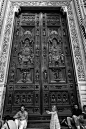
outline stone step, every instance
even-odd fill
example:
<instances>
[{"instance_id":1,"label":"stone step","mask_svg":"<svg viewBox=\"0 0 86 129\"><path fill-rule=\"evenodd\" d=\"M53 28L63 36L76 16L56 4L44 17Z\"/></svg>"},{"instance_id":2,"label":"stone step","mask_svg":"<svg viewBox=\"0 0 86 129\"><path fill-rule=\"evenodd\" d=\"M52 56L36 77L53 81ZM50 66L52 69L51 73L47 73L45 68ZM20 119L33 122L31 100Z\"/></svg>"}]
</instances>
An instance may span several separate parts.
<instances>
[{"instance_id":1,"label":"stone step","mask_svg":"<svg viewBox=\"0 0 86 129\"><path fill-rule=\"evenodd\" d=\"M46 127L42 128L26 128L29 129L50 129L48 128L44 128ZM68 127L62 126L61 129L68 129ZM74 129L74 128L73 127L73 129Z\"/></svg>"},{"instance_id":2,"label":"stone step","mask_svg":"<svg viewBox=\"0 0 86 129\"><path fill-rule=\"evenodd\" d=\"M43 128L27 128L30 129L45 129Z\"/></svg>"}]
</instances>

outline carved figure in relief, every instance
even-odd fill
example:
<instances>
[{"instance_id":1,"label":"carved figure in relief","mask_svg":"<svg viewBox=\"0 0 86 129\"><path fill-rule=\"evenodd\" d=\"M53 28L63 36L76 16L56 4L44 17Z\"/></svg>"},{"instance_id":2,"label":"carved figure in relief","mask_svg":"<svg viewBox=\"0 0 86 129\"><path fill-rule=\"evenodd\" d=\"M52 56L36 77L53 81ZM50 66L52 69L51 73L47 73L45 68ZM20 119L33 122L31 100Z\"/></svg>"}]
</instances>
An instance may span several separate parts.
<instances>
[{"instance_id":1,"label":"carved figure in relief","mask_svg":"<svg viewBox=\"0 0 86 129\"><path fill-rule=\"evenodd\" d=\"M27 37L24 42L24 46L23 44L22 47L18 55L19 63L22 65L26 65L34 63L33 62L33 55L32 46L30 41Z\"/></svg>"},{"instance_id":2,"label":"carved figure in relief","mask_svg":"<svg viewBox=\"0 0 86 129\"><path fill-rule=\"evenodd\" d=\"M26 101L26 95L24 94L22 95L21 96L21 103L25 103Z\"/></svg>"},{"instance_id":3,"label":"carved figure in relief","mask_svg":"<svg viewBox=\"0 0 86 129\"><path fill-rule=\"evenodd\" d=\"M32 103L32 99L33 97L32 93L28 95L27 98L27 103Z\"/></svg>"},{"instance_id":4,"label":"carved figure in relief","mask_svg":"<svg viewBox=\"0 0 86 129\"><path fill-rule=\"evenodd\" d=\"M55 68L51 68L50 71L50 79L51 83L64 82L66 81L65 70L66 69L57 68L59 69Z\"/></svg>"},{"instance_id":5,"label":"carved figure in relief","mask_svg":"<svg viewBox=\"0 0 86 129\"><path fill-rule=\"evenodd\" d=\"M47 78L47 70L44 70L43 73L44 79L46 82Z\"/></svg>"},{"instance_id":6,"label":"carved figure in relief","mask_svg":"<svg viewBox=\"0 0 86 129\"><path fill-rule=\"evenodd\" d=\"M54 38L48 42L50 43L49 46L49 60L50 64L55 65L55 66L60 64L64 64L64 54L63 54L61 49L61 45L56 38Z\"/></svg>"},{"instance_id":7,"label":"carved figure in relief","mask_svg":"<svg viewBox=\"0 0 86 129\"><path fill-rule=\"evenodd\" d=\"M59 71L57 69L54 73L54 78L55 80L59 79Z\"/></svg>"},{"instance_id":8,"label":"carved figure in relief","mask_svg":"<svg viewBox=\"0 0 86 129\"><path fill-rule=\"evenodd\" d=\"M12 94L9 94L8 99L8 104L12 104Z\"/></svg>"},{"instance_id":9,"label":"carved figure in relief","mask_svg":"<svg viewBox=\"0 0 86 129\"><path fill-rule=\"evenodd\" d=\"M15 96L15 102L16 104L20 103L20 95L18 94L16 95Z\"/></svg>"},{"instance_id":10,"label":"carved figure in relief","mask_svg":"<svg viewBox=\"0 0 86 129\"><path fill-rule=\"evenodd\" d=\"M50 42L50 46L49 51L50 49L49 57L51 63L52 61L56 64L55 65L57 64L58 65L60 57L60 48L59 43L56 38L53 38L51 43L51 40Z\"/></svg>"},{"instance_id":11,"label":"carved figure in relief","mask_svg":"<svg viewBox=\"0 0 86 129\"><path fill-rule=\"evenodd\" d=\"M63 103L67 103L68 102L68 98L66 93L64 94L63 95Z\"/></svg>"},{"instance_id":12,"label":"carved figure in relief","mask_svg":"<svg viewBox=\"0 0 86 129\"><path fill-rule=\"evenodd\" d=\"M36 81L39 81L39 71L37 70L35 74L36 74L35 78L36 76Z\"/></svg>"},{"instance_id":13,"label":"carved figure in relief","mask_svg":"<svg viewBox=\"0 0 86 129\"><path fill-rule=\"evenodd\" d=\"M57 94L57 103L62 103L62 99L61 94L62 93Z\"/></svg>"},{"instance_id":14,"label":"carved figure in relief","mask_svg":"<svg viewBox=\"0 0 86 129\"><path fill-rule=\"evenodd\" d=\"M59 69L56 69L52 68L51 71L50 76L51 74L51 82L54 83L61 80L60 76Z\"/></svg>"},{"instance_id":15,"label":"carved figure in relief","mask_svg":"<svg viewBox=\"0 0 86 129\"><path fill-rule=\"evenodd\" d=\"M14 81L15 73L15 68L16 66L14 62L13 62L11 66L10 71L9 78L10 82L13 82Z\"/></svg>"},{"instance_id":16,"label":"carved figure in relief","mask_svg":"<svg viewBox=\"0 0 86 129\"><path fill-rule=\"evenodd\" d=\"M55 94L52 94L51 99L52 104L53 103L56 102Z\"/></svg>"},{"instance_id":17,"label":"carved figure in relief","mask_svg":"<svg viewBox=\"0 0 86 129\"><path fill-rule=\"evenodd\" d=\"M29 70L23 70L22 72L21 79L16 83L31 83L31 74Z\"/></svg>"}]
</instances>

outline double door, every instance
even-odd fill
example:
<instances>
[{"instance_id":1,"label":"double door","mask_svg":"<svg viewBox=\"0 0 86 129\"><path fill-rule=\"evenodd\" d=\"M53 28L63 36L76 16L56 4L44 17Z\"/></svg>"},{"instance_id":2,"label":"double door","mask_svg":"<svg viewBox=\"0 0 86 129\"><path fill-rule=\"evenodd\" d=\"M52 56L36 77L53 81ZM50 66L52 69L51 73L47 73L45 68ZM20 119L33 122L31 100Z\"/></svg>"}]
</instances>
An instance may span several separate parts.
<instances>
[{"instance_id":1,"label":"double door","mask_svg":"<svg viewBox=\"0 0 86 129\"><path fill-rule=\"evenodd\" d=\"M66 17L63 13L59 11L54 12L48 11L46 14L46 11L41 11L43 12L37 11L24 11L17 17L15 17L14 31L13 38L9 67L8 76L5 105L4 111L4 115L9 114L13 115L18 111L19 111L21 104L25 105L26 109L32 117L37 116L42 117L43 120L46 115L46 110L51 110L51 105L56 105L60 116L67 116L71 114L71 107L75 104L77 103L76 92L76 90L73 69L73 62L71 53L71 46L68 38L67 21ZM41 119L39 118L37 117L37 119Z\"/></svg>"}]
</instances>

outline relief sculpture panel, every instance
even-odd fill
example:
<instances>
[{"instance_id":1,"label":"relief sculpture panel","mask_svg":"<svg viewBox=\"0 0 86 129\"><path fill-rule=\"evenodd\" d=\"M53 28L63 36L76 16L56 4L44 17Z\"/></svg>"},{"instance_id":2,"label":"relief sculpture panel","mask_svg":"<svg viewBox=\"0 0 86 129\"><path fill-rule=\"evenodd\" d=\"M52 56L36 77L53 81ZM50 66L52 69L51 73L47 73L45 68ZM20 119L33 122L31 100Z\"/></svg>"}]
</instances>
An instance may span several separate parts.
<instances>
[{"instance_id":1,"label":"relief sculpture panel","mask_svg":"<svg viewBox=\"0 0 86 129\"><path fill-rule=\"evenodd\" d=\"M72 114L71 113L71 108L77 101L75 94L74 95L75 89L75 82L72 63L72 59L70 47L70 43L67 34L68 36L66 20L66 16L63 12L62 10L59 10L57 14L55 12L47 11L42 12L38 11L33 13L33 11L29 13L26 8L25 12L22 11L19 15L15 17L14 35L13 40L10 62L8 77L7 84L7 91L8 99L4 100L6 101L6 106L4 112L4 114L12 113L12 116L18 110L22 103L23 104L24 104L29 113L29 115L33 120L35 116L39 116L41 120L48 116L47 115L45 111L52 108L51 107L54 103L57 107L60 115L64 113L66 117L66 109L68 108L69 110L68 115Z\"/></svg>"}]
</instances>

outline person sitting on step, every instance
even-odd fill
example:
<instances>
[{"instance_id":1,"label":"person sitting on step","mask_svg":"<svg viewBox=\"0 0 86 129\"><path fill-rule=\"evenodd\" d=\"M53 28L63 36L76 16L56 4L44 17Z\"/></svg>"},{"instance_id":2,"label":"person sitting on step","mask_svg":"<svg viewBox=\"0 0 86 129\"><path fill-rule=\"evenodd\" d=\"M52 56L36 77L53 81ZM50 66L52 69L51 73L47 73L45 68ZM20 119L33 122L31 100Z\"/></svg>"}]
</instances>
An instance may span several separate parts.
<instances>
[{"instance_id":1,"label":"person sitting on step","mask_svg":"<svg viewBox=\"0 0 86 129\"><path fill-rule=\"evenodd\" d=\"M86 129L86 105L83 106L83 111L78 120L79 125L77 125L81 127L79 128Z\"/></svg>"},{"instance_id":2,"label":"person sitting on step","mask_svg":"<svg viewBox=\"0 0 86 129\"><path fill-rule=\"evenodd\" d=\"M28 113L29 112L25 111L25 108L23 104L21 107L21 110L14 116L15 122L17 126L17 129L26 129L27 125L28 117Z\"/></svg>"},{"instance_id":3,"label":"person sitting on step","mask_svg":"<svg viewBox=\"0 0 86 129\"><path fill-rule=\"evenodd\" d=\"M8 115L4 117L4 123L1 128L2 129L17 129L17 127L13 118L12 118Z\"/></svg>"},{"instance_id":4,"label":"person sitting on step","mask_svg":"<svg viewBox=\"0 0 86 129\"><path fill-rule=\"evenodd\" d=\"M74 107L72 111L72 117L67 117L67 118L68 127L71 129L72 127L72 123L74 123L77 129L80 129L79 122L79 120L78 120L81 114L82 114L82 110L80 109L79 109L78 105L74 105Z\"/></svg>"}]
</instances>

